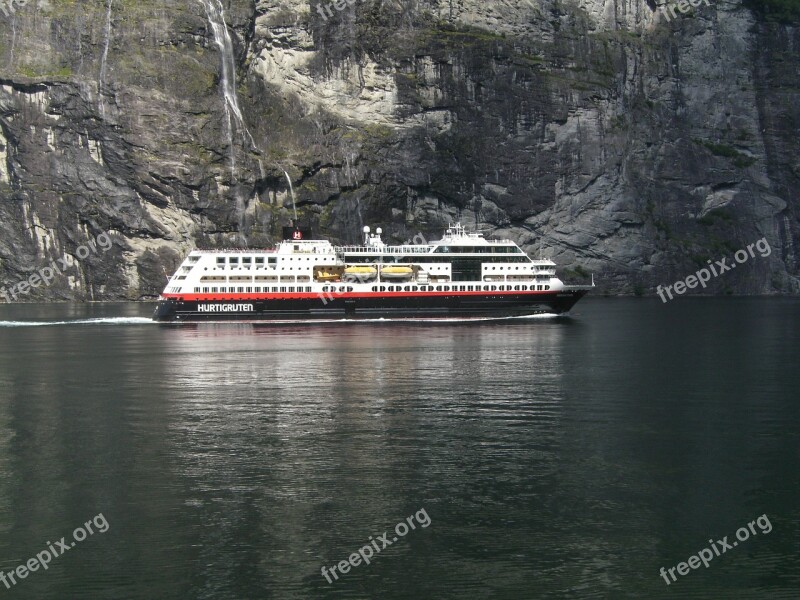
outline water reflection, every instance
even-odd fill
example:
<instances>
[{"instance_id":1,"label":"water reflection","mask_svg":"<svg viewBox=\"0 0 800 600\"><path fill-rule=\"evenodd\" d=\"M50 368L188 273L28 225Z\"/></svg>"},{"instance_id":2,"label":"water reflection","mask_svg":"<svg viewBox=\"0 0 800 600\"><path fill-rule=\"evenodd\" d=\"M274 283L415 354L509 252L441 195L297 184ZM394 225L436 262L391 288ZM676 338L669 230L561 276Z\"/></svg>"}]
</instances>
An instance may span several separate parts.
<instances>
[{"instance_id":1,"label":"water reflection","mask_svg":"<svg viewBox=\"0 0 800 600\"><path fill-rule=\"evenodd\" d=\"M622 300L586 302L574 319L472 324L200 325L175 327L131 322L151 307L68 309L69 319L124 318L113 322L0 328L0 568L7 571L101 511L112 528L26 581L17 598L393 598L663 597L667 589L657 572L698 550L711 534L720 536L765 512L775 531L686 580L681 597L797 597L799 565L793 547L800 522L798 466L800 323L797 301L658 302ZM331 586L319 574L423 506L432 519L429 529L415 531ZM0 307L0 320L65 320L53 307Z\"/></svg>"},{"instance_id":2,"label":"water reflection","mask_svg":"<svg viewBox=\"0 0 800 600\"><path fill-rule=\"evenodd\" d=\"M461 327L383 325L276 327L244 325L207 325L169 330L163 341L172 382L170 398L176 477L185 481L188 507L197 513L193 520L211 524L200 546L215 548L212 553L241 544L243 531L259 533L257 582L300 598L326 584L319 575L321 565L340 560L375 534L422 506L441 503L441 486L472 498L468 506L501 506L504 494L474 483L486 477L512 481L527 477L525 461L554 461L552 450L545 450L559 418L564 326L556 321L520 324ZM221 569L213 574L217 592L237 583ZM521 447L512 427L535 440L530 448ZM509 464L497 473L497 461L503 456Z\"/></svg>"}]
</instances>

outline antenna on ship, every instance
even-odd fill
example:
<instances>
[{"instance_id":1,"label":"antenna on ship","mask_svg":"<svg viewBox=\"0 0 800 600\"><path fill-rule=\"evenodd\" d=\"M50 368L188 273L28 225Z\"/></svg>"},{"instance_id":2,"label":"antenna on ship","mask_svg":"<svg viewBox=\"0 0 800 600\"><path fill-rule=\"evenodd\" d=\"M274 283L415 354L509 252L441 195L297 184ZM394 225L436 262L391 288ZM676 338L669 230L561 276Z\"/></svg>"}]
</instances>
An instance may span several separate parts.
<instances>
[{"instance_id":1,"label":"antenna on ship","mask_svg":"<svg viewBox=\"0 0 800 600\"><path fill-rule=\"evenodd\" d=\"M285 176L289 185L290 193L292 201L293 210L294 216L294 224L297 225L297 214L294 194L293 189L293 185L290 177L288 173L284 169Z\"/></svg>"}]
</instances>

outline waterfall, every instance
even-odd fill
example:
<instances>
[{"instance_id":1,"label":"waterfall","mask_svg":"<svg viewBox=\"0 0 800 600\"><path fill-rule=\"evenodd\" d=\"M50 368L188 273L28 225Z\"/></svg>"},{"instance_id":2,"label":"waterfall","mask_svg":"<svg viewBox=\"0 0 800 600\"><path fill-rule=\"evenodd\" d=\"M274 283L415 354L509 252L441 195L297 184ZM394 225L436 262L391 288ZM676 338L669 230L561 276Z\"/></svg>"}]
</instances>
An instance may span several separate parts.
<instances>
[{"instance_id":1,"label":"waterfall","mask_svg":"<svg viewBox=\"0 0 800 600\"><path fill-rule=\"evenodd\" d=\"M790 221L788 215L784 215L783 220L785 232L787 261L790 269L794 269L796 262L796 258L794 244L792 235L793 235Z\"/></svg>"},{"instance_id":2,"label":"waterfall","mask_svg":"<svg viewBox=\"0 0 800 600\"><path fill-rule=\"evenodd\" d=\"M290 176L284 169L284 173L289 185L289 188L292 201L294 217L294 225L296 226L298 225L295 198L293 189L293 185Z\"/></svg>"},{"instance_id":3,"label":"waterfall","mask_svg":"<svg viewBox=\"0 0 800 600\"><path fill-rule=\"evenodd\" d=\"M245 141L253 148L255 148L255 142L245 123L238 101L236 89L236 67L232 40L225 21L224 10L220 0L199 0L204 8L214 36L215 42L220 50L222 63L221 84L228 127L228 141L233 148L233 127L234 123ZM235 166L235 157L231 149L232 166Z\"/></svg>"},{"instance_id":4,"label":"waterfall","mask_svg":"<svg viewBox=\"0 0 800 600\"><path fill-rule=\"evenodd\" d=\"M107 60L110 42L111 32L111 15L113 0L107 0L106 11L105 37L103 51L101 57L100 71L98 84L99 110L101 117L105 117L105 103L104 94L106 71Z\"/></svg>"},{"instance_id":5,"label":"waterfall","mask_svg":"<svg viewBox=\"0 0 800 600\"><path fill-rule=\"evenodd\" d=\"M236 152L234 142L234 125L246 143L253 149L257 149L253 138L245 123L238 101L236 89L236 67L232 40L225 19L224 10L220 0L198 0L203 6L213 33L215 42L220 51L222 64L221 73L221 86L224 102L224 108L226 116L226 126L231 176L231 184L234 191L239 230L240 244L246 247L245 224L245 203L237 184L236 165Z\"/></svg>"}]
</instances>

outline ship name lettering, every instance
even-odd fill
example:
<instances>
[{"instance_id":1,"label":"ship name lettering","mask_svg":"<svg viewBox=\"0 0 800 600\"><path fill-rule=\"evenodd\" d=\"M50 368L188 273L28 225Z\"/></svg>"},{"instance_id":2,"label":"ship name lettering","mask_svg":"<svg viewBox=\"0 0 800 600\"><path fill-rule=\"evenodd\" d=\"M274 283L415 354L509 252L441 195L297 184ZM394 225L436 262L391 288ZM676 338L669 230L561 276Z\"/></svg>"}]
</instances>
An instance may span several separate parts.
<instances>
[{"instance_id":1,"label":"ship name lettering","mask_svg":"<svg viewBox=\"0 0 800 600\"><path fill-rule=\"evenodd\" d=\"M197 306L199 312L253 312L254 310L253 304L201 304Z\"/></svg>"}]
</instances>

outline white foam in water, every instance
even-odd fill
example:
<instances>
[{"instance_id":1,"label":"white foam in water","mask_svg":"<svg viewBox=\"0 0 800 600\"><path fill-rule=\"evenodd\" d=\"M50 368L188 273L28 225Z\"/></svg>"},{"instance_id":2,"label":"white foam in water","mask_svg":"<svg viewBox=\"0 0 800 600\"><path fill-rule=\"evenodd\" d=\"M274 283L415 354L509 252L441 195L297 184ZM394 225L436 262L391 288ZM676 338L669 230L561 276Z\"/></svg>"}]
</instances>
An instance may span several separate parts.
<instances>
[{"instance_id":1,"label":"white foam in water","mask_svg":"<svg viewBox=\"0 0 800 600\"><path fill-rule=\"evenodd\" d=\"M277 320L210 321L166 322L170 324L182 325L187 324L230 324L234 325L238 323L288 325L286 324L375 323L400 323L404 322L433 323L457 323L556 318L561 316L553 313L503 317L406 317L384 318L331 319ZM92 325L96 324L129 325L156 324L152 319L144 317L109 317L63 321L0 321L0 327L32 327L70 325Z\"/></svg>"},{"instance_id":2,"label":"white foam in water","mask_svg":"<svg viewBox=\"0 0 800 600\"><path fill-rule=\"evenodd\" d=\"M140 317L115 317L111 318L99 318L64 321L0 321L0 327L33 327L44 326L67 325L115 324L120 325L138 325L147 323L149 324L154 323L151 319Z\"/></svg>"}]
</instances>

